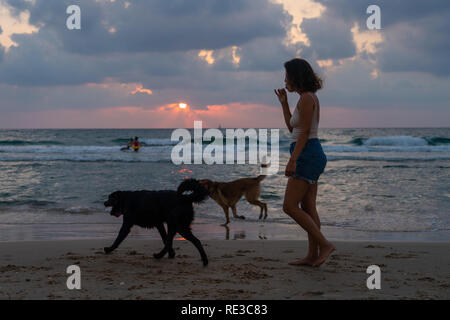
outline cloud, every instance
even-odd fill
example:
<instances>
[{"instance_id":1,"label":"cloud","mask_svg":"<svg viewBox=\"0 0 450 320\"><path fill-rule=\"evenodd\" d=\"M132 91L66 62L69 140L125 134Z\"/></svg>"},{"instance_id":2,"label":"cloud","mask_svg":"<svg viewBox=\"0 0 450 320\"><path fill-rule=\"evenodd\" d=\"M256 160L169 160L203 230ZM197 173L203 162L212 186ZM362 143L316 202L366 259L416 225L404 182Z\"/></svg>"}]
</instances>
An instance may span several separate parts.
<instances>
[{"instance_id":1,"label":"cloud","mask_svg":"<svg viewBox=\"0 0 450 320\"><path fill-rule=\"evenodd\" d=\"M212 70L228 71L247 70L279 70L282 61L295 55L295 48L287 51L281 41L287 30L280 21L289 20L289 16L280 6L267 1L240 0L231 2L215 0L192 0L180 2L156 1L136 1L126 7L122 1L80 1L82 21L82 30L68 30L65 26L65 8L73 2L64 0L37 0L33 3L26 1L8 1L12 12L20 16L19 8L30 12L30 24L40 26L38 34L15 34L10 38L20 45L11 49L6 63L0 65L0 82L13 85L38 86L78 85L89 82L101 82L111 77L123 82L143 82L155 89L164 88L177 81L176 77L202 73L207 76L211 69L203 63L197 53L207 50L212 53L216 63L212 66ZM260 51L261 45L269 48L263 55ZM191 85L184 80L180 86L185 87ZM110 33L112 27L116 32Z\"/></svg>"},{"instance_id":2,"label":"cloud","mask_svg":"<svg viewBox=\"0 0 450 320\"><path fill-rule=\"evenodd\" d=\"M5 46L5 51L8 51L10 47L19 45L11 39L14 34L30 34L38 31L38 28L29 24L29 19L30 13L27 11L16 12L9 6L5 5L4 0L0 0L0 45Z\"/></svg>"},{"instance_id":3,"label":"cloud","mask_svg":"<svg viewBox=\"0 0 450 320\"><path fill-rule=\"evenodd\" d=\"M380 70L386 72L421 72L428 73L441 77L450 75L450 62L447 58L450 54L450 43L448 39L448 33L450 29L450 6L447 0L433 0L425 2L421 0L411 0L407 2L396 0L377 0L370 3L380 6L382 30L379 31L384 40L377 45L377 63ZM329 59L351 57L352 53L350 49L354 47L348 32L352 26L356 23L360 31L366 29L366 21L369 16L366 12L368 4L364 2L349 0L316 0L327 8L325 12L321 17L304 21L302 25L308 36L313 38L311 49L304 51L311 56L311 51L317 52L320 59Z\"/></svg>"},{"instance_id":4,"label":"cloud","mask_svg":"<svg viewBox=\"0 0 450 320\"><path fill-rule=\"evenodd\" d=\"M354 112L359 116L347 117L363 123L362 115L370 117L372 110L397 117L401 113L387 113L391 110L404 110L418 115L424 108L443 117L450 100L449 55L447 36L450 20L446 1L431 0L431 5L412 0L406 6L404 1L372 1L371 4L379 4L382 11L382 31L370 31L365 27L367 3L351 0L188 0L184 1L64 0L0 0L0 4L9 3L10 18L17 21L27 12L26 24L37 31L31 33L9 28L0 20L4 35L8 29L9 39L17 45L7 49L0 44L0 109L4 120L8 113L10 121L14 115L25 121L32 121L33 117L18 114L35 114L44 126L50 123L48 114L67 116L71 114L103 125L101 114L111 125L116 120L107 117L107 113L136 119L155 114L161 107L186 102L190 107L191 115L202 116L215 125L223 119L262 124L278 124L279 104L272 90L284 86L284 62L298 55L307 59L325 80L325 88L318 93L323 107L334 106L333 116L340 109L345 115ZM82 10L82 29L70 31L66 28L66 7L77 2ZM176 126L182 119L175 118L167 111L158 114L158 122L170 127ZM291 107L298 101L298 95L289 94ZM267 123L255 116L267 117ZM256 106L264 110L260 115ZM372 116L379 121L383 118Z\"/></svg>"},{"instance_id":5,"label":"cloud","mask_svg":"<svg viewBox=\"0 0 450 320\"><path fill-rule=\"evenodd\" d=\"M302 55L316 58L320 60L333 59L341 59L351 57L356 54L356 48L353 39L351 29L353 25L351 21L345 20L341 17L334 15L333 11L327 8L323 14L318 18L304 19L301 25L302 30L307 34L310 46L303 48Z\"/></svg>"},{"instance_id":6,"label":"cloud","mask_svg":"<svg viewBox=\"0 0 450 320\"><path fill-rule=\"evenodd\" d=\"M286 15L280 7L266 1L237 0L233 1L213 0L196 0L174 1L159 0L151 1L135 1L125 9L123 1L94 1L88 0L78 1L81 11L81 30L73 31L64 27L67 15L63 14L68 5L73 4L71 0L36 0L34 5L30 4L26 5L31 14L30 23L37 25L43 25L54 32L57 38L61 43L65 51L89 55L108 54L115 52L165 52L224 48L234 45L241 45L255 38L281 36L286 32L280 22ZM15 6L15 1L9 0L10 6ZM19 2L21 9L25 5ZM112 28L116 32L109 32Z\"/></svg>"},{"instance_id":7,"label":"cloud","mask_svg":"<svg viewBox=\"0 0 450 320\"><path fill-rule=\"evenodd\" d=\"M450 55L450 43L448 40L448 36L450 29L450 10L447 14L441 15L434 14L419 18L414 21L406 21L392 26L385 36L385 40L381 46L379 60L381 69L386 72L405 72L416 71L430 73L437 76L444 77L450 76L450 61L448 58Z\"/></svg>"}]
</instances>

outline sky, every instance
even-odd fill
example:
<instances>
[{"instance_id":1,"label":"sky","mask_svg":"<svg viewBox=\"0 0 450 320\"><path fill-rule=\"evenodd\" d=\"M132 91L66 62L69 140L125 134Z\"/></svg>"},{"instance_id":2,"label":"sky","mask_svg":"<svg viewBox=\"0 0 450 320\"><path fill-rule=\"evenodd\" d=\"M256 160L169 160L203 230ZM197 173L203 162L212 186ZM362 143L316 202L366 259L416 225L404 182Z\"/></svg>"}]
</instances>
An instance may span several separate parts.
<instances>
[{"instance_id":1,"label":"sky","mask_svg":"<svg viewBox=\"0 0 450 320\"><path fill-rule=\"evenodd\" d=\"M444 0L130 0L0 0L0 128L168 128L193 127L194 120L203 120L203 127L262 128L283 128L284 122L281 107L273 90L284 87L284 62L296 57L307 59L324 81L324 88L317 93L321 104L320 128L377 127L450 127L450 2ZM81 8L81 30L70 30L66 27L67 7L74 4ZM368 6L374 4L381 8L381 30L369 30L366 23ZM288 94L291 109L298 103L299 94Z\"/></svg>"}]
</instances>

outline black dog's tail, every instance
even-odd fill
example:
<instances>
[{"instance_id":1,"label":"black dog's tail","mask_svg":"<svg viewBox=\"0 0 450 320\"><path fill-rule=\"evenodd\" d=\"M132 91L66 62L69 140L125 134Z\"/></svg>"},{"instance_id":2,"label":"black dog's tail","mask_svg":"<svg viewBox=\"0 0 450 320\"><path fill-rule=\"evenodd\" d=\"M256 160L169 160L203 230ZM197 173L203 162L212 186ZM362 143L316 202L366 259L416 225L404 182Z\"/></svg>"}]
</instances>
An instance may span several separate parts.
<instances>
[{"instance_id":1,"label":"black dog's tail","mask_svg":"<svg viewBox=\"0 0 450 320\"><path fill-rule=\"evenodd\" d=\"M181 195L186 198L189 202L194 203L199 203L203 201L208 197L209 193L199 182L198 180L192 179L187 179L181 183L178 187L177 192L180 196ZM191 191L191 193L187 194L183 194L187 191Z\"/></svg>"}]
</instances>

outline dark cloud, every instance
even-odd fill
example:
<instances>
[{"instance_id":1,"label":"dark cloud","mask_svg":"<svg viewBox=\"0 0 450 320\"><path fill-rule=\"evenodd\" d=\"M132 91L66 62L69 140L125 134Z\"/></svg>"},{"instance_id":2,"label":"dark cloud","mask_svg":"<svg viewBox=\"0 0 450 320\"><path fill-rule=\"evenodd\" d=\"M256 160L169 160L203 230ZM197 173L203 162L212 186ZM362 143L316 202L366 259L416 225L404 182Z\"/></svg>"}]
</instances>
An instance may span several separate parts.
<instances>
[{"instance_id":1,"label":"dark cloud","mask_svg":"<svg viewBox=\"0 0 450 320\"><path fill-rule=\"evenodd\" d=\"M412 21L391 26L389 32L384 32L385 41L380 45L379 58L379 64L382 70L386 72L403 72L416 71L434 74L437 76L450 76L450 41L448 41L448 37L450 30L450 12L446 15L438 15L434 14Z\"/></svg>"},{"instance_id":2,"label":"dark cloud","mask_svg":"<svg viewBox=\"0 0 450 320\"><path fill-rule=\"evenodd\" d=\"M356 49L351 31L353 26L353 22L336 15L332 10L327 10L318 18L308 19L304 19L301 25L302 31L306 33L310 42L310 47L305 47L302 53L305 56L313 57L320 60L333 59L340 59L352 57L356 54Z\"/></svg>"},{"instance_id":3,"label":"dark cloud","mask_svg":"<svg viewBox=\"0 0 450 320\"><path fill-rule=\"evenodd\" d=\"M450 56L450 41L448 41L448 35L450 31L450 2L446 0L432 0L428 1L416 0L405 1L395 0L376 0L367 2L350 0L316 0L327 8L324 15L316 19L307 20L301 25L311 39L313 49L321 59L333 59L336 55L335 50L343 56L351 56L350 52L341 51L344 47L353 48L348 32L355 22L359 25L360 30L367 30L366 21L369 16L366 12L367 7L372 4L378 5L381 10L381 33L385 40L380 44L376 57L380 69L385 72L421 72L430 73L437 76L450 76L450 60L446 57Z\"/></svg>"},{"instance_id":4,"label":"dark cloud","mask_svg":"<svg viewBox=\"0 0 450 320\"><path fill-rule=\"evenodd\" d=\"M242 47L241 53L240 58L241 56L240 70L252 70L267 71L282 70L284 62L291 59L296 56L296 53L300 46L293 46L285 47L281 38L266 38L262 39L259 39L249 44Z\"/></svg>"},{"instance_id":5,"label":"dark cloud","mask_svg":"<svg viewBox=\"0 0 450 320\"><path fill-rule=\"evenodd\" d=\"M159 76L168 77L184 74L189 70L203 66L202 61L194 55L180 52L166 53L137 53L129 54L119 53L106 56L84 56L79 54L62 51L55 40L53 34L41 29L38 36L24 34L13 36L14 41L18 42L19 46L10 48L8 55L8 61L0 65L0 82L16 85L37 86L68 85L76 85L91 82L101 82L108 78L114 78L118 81L127 82L141 81L146 78ZM154 87L164 85L159 82Z\"/></svg>"},{"instance_id":6,"label":"dark cloud","mask_svg":"<svg viewBox=\"0 0 450 320\"><path fill-rule=\"evenodd\" d=\"M2 62L4 55L5 50L4 48L0 43L0 63ZM3 31L0 25L0 33L1 35Z\"/></svg>"},{"instance_id":7,"label":"dark cloud","mask_svg":"<svg viewBox=\"0 0 450 320\"><path fill-rule=\"evenodd\" d=\"M118 0L114 2L101 1L37 0L35 4L25 1L10 1L10 5L16 8L16 14L25 9L30 11L30 23L41 27L38 33L15 35L12 39L20 45L10 49L7 62L0 65L0 81L7 84L32 86L75 85L91 82L101 82L108 78L114 78L123 82L147 82L152 88L161 89L173 82L170 77L185 75L179 86L184 87L191 85L192 81L185 82L186 77L203 73L208 74L210 70L234 72L238 71L232 61L230 46L240 46L242 57L241 70L278 70L281 61L295 54L295 50L288 51L281 43L286 31L281 21L290 21L291 17L279 6L267 1L237 0L232 2L219 0L159 1L134 1L127 9L124 1ZM67 30L66 25L66 7L77 3L81 9L81 30ZM228 55L216 57L217 63L211 68L196 55L200 49L221 51L228 50ZM258 46L264 46L268 49L262 55ZM112 27L116 28L114 34L107 30Z\"/></svg>"},{"instance_id":8,"label":"dark cloud","mask_svg":"<svg viewBox=\"0 0 450 320\"><path fill-rule=\"evenodd\" d=\"M123 1L118 0L114 2L105 1L37 0L35 5L27 5L31 15L30 24L42 25L54 32L66 51L89 55L108 54L115 52L164 52L209 49L213 50L235 45L239 46L259 37L284 36L285 30L280 22L287 17L281 7L268 1L238 0L234 1L212 0L195 0L175 1L157 0L153 1L143 0L130 1L131 5L126 9ZM67 30L66 25L66 7L77 3L81 9L81 30ZM15 1L10 0L10 5L15 6ZM25 5L19 2L21 9ZM109 32L113 27L116 32Z\"/></svg>"},{"instance_id":9,"label":"dark cloud","mask_svg":"<svg viewBox=\"0 0 450 320\"><path fill-rule=\"evenodd\" d=\"M239 57L239 62L238 66L233 63L232 49L230 48L225 51L226 55L223 56L224 51L218 51L213 54L213 58L217 59L212 67L214 70L225 71L248 71L269 72L282 70L284 61L286 61L295 57L300 45L293 45L286 47L282 37L269 37L267 38L259 38L254 40L239 47L236 51L236 56Z\"/></svg>"},{"instance_id":10,"label":"dark cloud","mask_svg":"<svg viewBox=\"0 0 450 320\"><path fill-rule=\"evenodd\" d=\"M426 1L418 0L373 0L369 1L341 0L316 0L314 1L320 3L326 7L328 11L333 12L333 15L338 16L345 20L350 20L358 23L360 28L366 28L366 21L369 16L366 12L367 8L371 5L378 5L381 10L381 14L382 28L384 29L396 24L401 23L406 21L413 22L418 19L431 15L448 13L450 9L450 3L446 0L430 0Z\"/></svg>"},{"instance_id":11,"label":"dark cloud","mask_svg":"<svg viewBox=\"0 0 450 320\"><path fill-rule=\"evenodd\" d=\"M4 54L4 48L0 43L0 63L2 62ZM0 25L0 35L3 31Z\"/></svg>"},{"instance_id":12,"label":"dark cloud","mask_svg":"<svg viewBox=\"0 0 450 320\"><path fill-rule=\"evenodd\" d=\"M340 59L354 56L357 52L350 33L355 22L365 29L367 3L353 0L316 0L328 7L320 18L304 20L301 27L311 41L311 47L297 45L285 46L283 40L293 19L279 6L267 0L248 0L130 1L132 5L125 9L123 0L110 1L36 0L35 5L25 0L9 0L17 14L26 9L31 12L30 23L41 27L39 33L15 35L12 39L19 45L4 53L4 48L0 46L0 109L12 111L71 108L76 109L91 109L115 106L138 106L153 108L170 103L185 101L195 108L204 108L208 105L238 102L279 106L272 89L284 86L284 62L294 57L301 47L301 54L318 70L316 59ZM322 73L325 79L325 89L319 93L323 105L342 106L357 108L375 108L392 105L405 108L419 108L426 103L423 93L433 98L433 107L442 108L450 98L447 89L448 81L439 81L431 75L448 75L448 16L442 1L434 10L419 3L419 9L411 9L409 1L402 10L411 10L411 16L400 10L400 2L393 0L382 3L382 33L385 40L374 57L378 68L389 73L383 73L375 80L370 75L374 67L364 55L355 61L348 62L337 71ZM66 7L70 4L79 4L82 10L82 31L69 31L66 27ZM142 83L143 87L153 91L152 95L139 94L133 95L130 91L85 84L104 83ZM197 56L200 49L214 50L215 63L210 65ZM231 46L238 46L239 66L233 63ZM299 98L290 96L291 105ZM116 33L107 32L110 27L115 27ZM412 71L417 73L405 74L396 71ZM370 4L381 3L374 0Z\"/></svg>"}]
</instances>

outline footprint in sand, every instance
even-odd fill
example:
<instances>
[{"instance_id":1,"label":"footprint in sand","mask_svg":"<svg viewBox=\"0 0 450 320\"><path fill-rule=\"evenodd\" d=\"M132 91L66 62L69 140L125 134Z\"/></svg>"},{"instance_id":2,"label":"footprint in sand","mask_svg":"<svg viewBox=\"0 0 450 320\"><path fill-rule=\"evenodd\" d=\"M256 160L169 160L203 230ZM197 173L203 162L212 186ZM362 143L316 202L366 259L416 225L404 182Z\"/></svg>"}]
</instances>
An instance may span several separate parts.
<instances>
[{"instance_id":1,"label":"footprint in sand","mask_svg":"<svg viewBox=\"0 0 450 320\"><path fill-rule=\"evenodd\" d=\"M316 296L320 296L324 294L324 292L320 291L310 291L312 292L308 292L301 294L304 296L310 296L308 297Z\"/></svg>"},{"instance_id":2,"label":"footprint in sand","mask_svg":"<svg viewBox=\"0 0 450 320\"><path fill-rule=\"evenodd\" d=\"M365 248L371 248L369 249L378 248L386 248L380 245L369 245L364 247Z\"/></svg>"},{"instance_id":3,"label":"footprint in sand","mask_svg":"<svg viewBox=\"0 0 450 320\"><path fill-rule=\"evenodd\" d=\"M434 278L428 277L424 277L416 279L420 281L434 282L435 280Z\"/></svg>"},{"instance_id":4,"label":"footprint in sand","mask_svg":"<svg viewBox=\"0 0 450 320\"><path fill-rule=\"evenodd\" d=\"M253 260L260 262L279 262L282 260L276 259L267 258L261 257L254 257Z\"/></svg>"}]
</instances>

